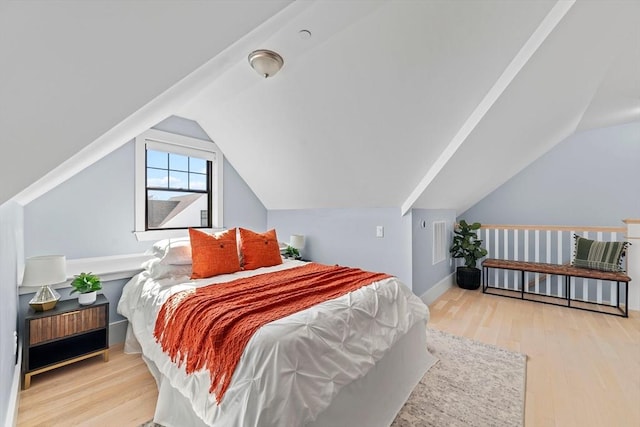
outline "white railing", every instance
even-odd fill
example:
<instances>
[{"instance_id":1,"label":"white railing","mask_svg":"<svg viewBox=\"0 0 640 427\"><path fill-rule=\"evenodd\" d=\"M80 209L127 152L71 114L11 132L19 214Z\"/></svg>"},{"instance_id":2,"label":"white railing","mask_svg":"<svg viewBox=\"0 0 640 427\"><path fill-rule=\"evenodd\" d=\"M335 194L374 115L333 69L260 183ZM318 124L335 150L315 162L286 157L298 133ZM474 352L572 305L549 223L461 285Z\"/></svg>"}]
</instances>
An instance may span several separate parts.
<instances>
[{"instance_id":1,"label":"white railing","mask_svg":"<svg viewBox=\"0 0 640 427\"><path fill-rule=\"evenodd\" d=\"M479 238L483 240L483 247L487 249L489 258L541 262L555 264L570 264L574 255L574 234L590 239L602 241L617 241L624 240L626 227L559 226L517 225L483 225L478 232ZM569 288L571 298L589 302L617 304L616 283L592 279L575 278L571 277ZM528 293L565 298L565 287L563 277L537 273L524 273L524 284ZM523 273L514 271L494 269L491 272L490 283L494 286L506 289L521 290Z\"/></svg>"}]
</instances>

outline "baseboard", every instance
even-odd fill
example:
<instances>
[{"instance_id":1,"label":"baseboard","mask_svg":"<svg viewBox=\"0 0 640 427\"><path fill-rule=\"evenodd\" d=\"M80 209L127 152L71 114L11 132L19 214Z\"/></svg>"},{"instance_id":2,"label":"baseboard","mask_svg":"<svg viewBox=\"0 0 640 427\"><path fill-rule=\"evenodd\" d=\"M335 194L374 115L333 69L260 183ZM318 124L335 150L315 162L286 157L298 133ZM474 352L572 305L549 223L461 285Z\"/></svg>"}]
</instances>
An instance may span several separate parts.
<instances>
[{"instance_id":1,"label":"baseboard","mask_svg":"<svg viewBox=\"0 0 640 427\"><path fill-rule=\"evenodd\" d=\"M17 362L14 369L14 373L11 386L7 408L6 418L4 422L4 427L14 427L17 425L19 401L20 385L21 379L22 347L21 344L18 348L18 355Z\"/></svg>"},{"instance_id":2,"label":"baseboard","mask_svg":"<svg viewBox=\"0 0 640 427\"><path fill-rule=\"evenodd\" d=\"M455 285L455 273L451 273L433 286L420 297L423 302L428 305L432 303L449 289Z\"/></svg>"},{"instance_id":3,"label":"baseboard","mask_svg":"<svg viewBox=\"0 0 640 427\"><path fill-rule=\"evenodd\" d=\"M109 324L109 346L116 344L122 343L125 341L126 333L128 325L128 321L126 319L124 320L117 321Z\"/></svg>"}]
</instances>

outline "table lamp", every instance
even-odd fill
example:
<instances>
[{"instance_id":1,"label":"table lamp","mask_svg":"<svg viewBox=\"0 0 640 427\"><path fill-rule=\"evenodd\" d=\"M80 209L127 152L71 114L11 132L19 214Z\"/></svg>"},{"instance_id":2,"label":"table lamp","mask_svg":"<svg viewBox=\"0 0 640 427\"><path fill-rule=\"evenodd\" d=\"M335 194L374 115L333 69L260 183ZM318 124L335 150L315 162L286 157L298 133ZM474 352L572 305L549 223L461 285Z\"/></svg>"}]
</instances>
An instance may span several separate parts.
<instances>
[{"instance_id":1,"label":"table lamp","mask_svg":"<svg viewBox=\"0 0 640 427\"><path fill-rule=\"evenodd\" d=\"M23 280L21 286L35 287L40 286L40 288L29 302L29 305L36 311L44 311L53 309L60 298L60 294L50 287L49 285L63 282L67 280L66 269L66 260L64 255L49 255L45 256L30 257L26 260Z\"/></svg>"},{"instance_id":2,"label":"table lamp","mask_svg":"<svg viewBox=\"0 0 640 427\"><path fill-rule=\"evenodd\" d=\"M296 234L290 236L289 246L290 246L295 249L300 253L303 248L304 248L305 244L305 239L304 235Z\"/></svg>"}]
</instances>

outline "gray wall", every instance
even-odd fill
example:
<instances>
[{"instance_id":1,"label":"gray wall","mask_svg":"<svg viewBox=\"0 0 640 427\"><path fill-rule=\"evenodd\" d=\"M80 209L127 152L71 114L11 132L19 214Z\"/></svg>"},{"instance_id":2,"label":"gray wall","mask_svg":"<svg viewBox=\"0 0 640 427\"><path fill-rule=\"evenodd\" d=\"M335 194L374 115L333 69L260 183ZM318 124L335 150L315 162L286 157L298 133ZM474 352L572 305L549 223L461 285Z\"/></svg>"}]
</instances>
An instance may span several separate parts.
<instances>
[{"instance_id":1,"label":"gray wall","mask_svg":"<svg viewBox=\"0 0 640 427\"><path fill-rule=\"evenodd\" d=\"M0 292L3 302L0 312L0 422L4 424L7 414L14 409L7 406L10 400L11 387L16 360L13 350L14 346L14 338L13 334L16 329L17 299L17 271L18 255L22 247L23 208L13 202L9 201L0 206Z\"/></svg>"},{"instance_id":2,"label":"gray wall","mask_svg":"<svg viewBox=\"0 0 640 427\"><path fill-rule=\"evenodd\" d=\"M640 217L640 121L629 124L581 132L566 139L460 216L468 221L477 221L487 224L577 225L610 226L622 226L621 219Z\"/></svg>"},{"instance_id":3,"label":"gray wall","mask_svg":"<svg viewBox=\"0 0 640 427\"><path fill-rule=\"evenodd\" d=\"M26 257L47 254L64 254L70 259L144 252L154 242L137 242L134 232L134 142L132 141L29 204L25 208L25 253ZM223 191L224 225L228 227L241 226L258 230L266 230L267 216L266 209L245 182L225 159L224 166L224 187ZM156 125L156 129L206 140L210 140L196 122L176 117L172 117Z\"/></svg>"},{"instance_id":4,"label":"gray wall","mask_svg":"<svg viewBox=\"0 0 640 427\"><path fill-rule=\"evenodd\" d=\"M122 147L24 207L24 251L26 257L48 254L64 254L68 259L139 253L143 252L152 245L153 241L137 242L134 233L134 140ZM230 164L224 159L224 187L223 192L224 226L229 227L240 226L256 230L267 230L267 210ZM210 140L196 122L177 117L171 117L156 125L155 129L201 139ZM110 302L110 323L124 319L115 311L126 279L103 282L103 292ZM32 294L19 296L19 315L21 324ZM60 290L63 299L69 298L69 288Z\"/></svg>"},{"instance_id":5,"label":"gray wall","mask_svg":"<svg viewBox=\"0 0 640 427\"><path fill-rule=\"evenodd\" d=\"M302 256L313 261L328 264L337 264L393 274L402 280L407 286L411 287L411 214L401 216L399 208L373 208L369 209L316 209L294 210L268 210L268 228L276 228L280 241L288 242L291 234L305 234L305 245ZM384 238L375 237L378 224L384 226Z\"/></svg>"},{"instance_id":6,"label":"gray wall","mask_svg":"<svg viewBox=\"0 0 640 427\"><path fill-rule=\"evenodd\" d=\"M452 229L456 219L456 214L455 210L440 210L412 209L412 259L413 291L416 295L421 296L439 282L451 274L455 270L450 261L448 250L451 244ZM433 221L445 221L447 230L447 256L445 260L434 265L433 262ZM423 228L423 221L425 225Z\"/></svg>"}]
</instances>

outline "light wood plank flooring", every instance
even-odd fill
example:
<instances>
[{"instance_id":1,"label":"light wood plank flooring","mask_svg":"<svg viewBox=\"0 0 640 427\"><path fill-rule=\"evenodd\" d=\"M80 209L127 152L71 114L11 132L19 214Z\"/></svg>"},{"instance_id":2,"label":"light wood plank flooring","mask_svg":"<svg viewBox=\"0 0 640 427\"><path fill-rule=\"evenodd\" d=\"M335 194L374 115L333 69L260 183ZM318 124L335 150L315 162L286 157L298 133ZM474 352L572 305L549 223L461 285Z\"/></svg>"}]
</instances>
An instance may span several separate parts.
<instances>
[{"instance_id":1,"label":"light wood plank flooring","mask_svg":"<svg viewBox=\"0 0 640 427\"><path fill-rule=\"evenodd\" d=\"M548 426L566 427L577 426L640 426L640 315L636 312L628 319L494 296L484 295L479 291L467 291L455 288L448 291L431 305L431 327L528 354L525 425L529 427ZM155 383L139 356L122 354L122 346L112 348L109 362L103 363L100 357L33 377L31 389L21 392L18 426L136 426L152 417L157 393Z\"/></svg>"}]
</instances>

